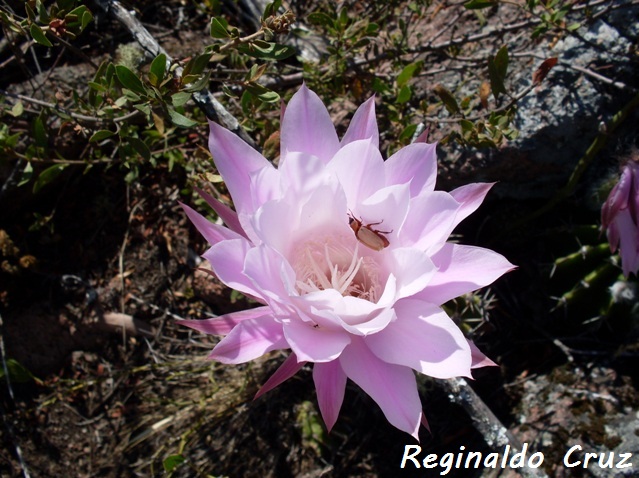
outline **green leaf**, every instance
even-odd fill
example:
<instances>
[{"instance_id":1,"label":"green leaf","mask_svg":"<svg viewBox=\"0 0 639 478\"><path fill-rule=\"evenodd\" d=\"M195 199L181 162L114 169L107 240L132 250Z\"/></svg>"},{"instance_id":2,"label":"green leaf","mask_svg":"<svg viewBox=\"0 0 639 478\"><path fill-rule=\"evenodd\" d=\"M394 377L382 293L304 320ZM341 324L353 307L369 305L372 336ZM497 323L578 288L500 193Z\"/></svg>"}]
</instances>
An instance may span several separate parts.
<instances>
[{"instance_id":1,"label":"green leaf","mask_svg":"<svg viewBox=\"0 0 639 478\"><path fill-rule=\"evenodd\" d=\"M434 87L435 92L439 97L448 111L452 114L456 114L460 112L460 109L456 99L453 94L449 91L443 86L443 85L439 84Z\"/></svg>"},{"instance_id":2,"label":"green leaf","mask_svg":"<svg viewBox=\"0 0 639 478\"><path fill-rule=\"evenodd\" d=\"M172 123L179 127L188 128L192 127L198 124L198 122L190 119L178 112L171 108L168 108L168 113Z\"/></svg>"},{"instance_id":3,"label":"green leaf","mask_svg":"<svg viewBox=\"0 0 639 478\"><path fill-rule=\"evenodd\" d=\"M405 66L396 79L397 85L400 88L407 84L408 81L413 78L414 75L421 69L423 65L423 61L418 61Z\"/></svg>"},{"instance_id":4,"label":"green leaf","mask_svg":"<svg viewBox=\"0 0 639 478\"><path fill-rule=\"evenodd\" d=\"M114 135L115 135L115 133L111 131L107 130L100 130L96 132L89 138L90 143L91 142L99 142Z\"/></svg>"},{"instance_id":5,"label":"green leaf","mask_svg":"<svg viewBox=\"0 0 639 478\"><path fill-rule=\"evenodd\" d=\"M406 85L402 87L401 87L397 95L396 103L401 104L405 103L409 101L412 95L412 92L410 86Z\"/></svg>"},{"instance_id":6,"label":"green leaf","mask_svg":"<svg viewBox=\"0 0 639 478\"><path fill-rule=\"evenodd\" d=\"M146 91L142 82L138 76L130 69L123 65L116 65L115 68L116 75L121 84L125 87L134 92L142 94L146 94Z\"/></svg>"},{"instance_id":7,"label":"green leaf","mask_svg":"<svg viewBox=\"0 0 639 478\"><path fill-rule=\"evenodd\" d=\"M266 20L269 16L276 15L278 10L281 6L282 4L282 0L276 0L272 2L267 4L264 10L262 17L263 20Z\"/></svg>"},{"instance_id":8,"label":"green leaf","mask_svg":"<svg viewBox=\"0 0 639 478\"><path fill-rule=\"evenodd\" d=\"M206 54L199 55L191 59L185 66L183 71L182 76L185 77L189 75L200 75L207 67L209 62L212 55L211 53L204 53Z\"/></svg>"},{"instance_id":9,"label":"green leaf","mask_svg":"<svg viewBox=\"0 0 639 478\"><path fill-rule=\"evenodd\" d=\"M12 108L10 112L11 115L15 117L19 117L24 111L24 106L22 102L18 101Z\"/></svg>"},{"instance_id":10,"label":"green leaf","mask_svg":"<svg viewBox=\"0 0 639 478\"><path fill-rule=\"evenodd\" d=\"M145 103L141 104L138 104L134 105L134 108L143 113L148 118L151 114L152 111L150 105L151 104Z\"/></svg>"},{"instance_id":11,"label":"green leaf","mask_svg":"<svg viewBox=\"0 0 639 478\"><path fill-rule=\"evenodd\" d=\"M231 36L227 28L228 27L228 23L224 18L220 17L212 17L210 24L210 36L213 38L219 38L221 39L230 38Z\"/></svg>"},{"instance_id":12,"label":"green leaf","mask_svg":"<svg viewBox=\"0 0 639 478\"><path fill-rule=\"evenodd\" d=\"M95 91L98 92L105 93L108 91L106 87L101 84L94 82L89 82L87 83L90 89Z\"/></svg>"},{"instance_id":13,"label":"green leaf","mask_svg":"<svg viewBox=\"0 0 639 478\"><path fill-rule=\"evenodd\" d=\"M38 0L37 2L36 0L36 8L38 12L39 19L41 23L48 24L51 20L49 15L46 9L46 7L42 1Z\"/></svg>"},{"instance_id":14,"label":"green leaf","mask_svg":"<svg viewBox=\"0 0 639 478\"><path fill-rule=\"evenodd\" d=\"M48 47L52 47L52 44L46 36L42 29L37 25L33 23L30 28L30 33L32 37L37 43Z\"/></svg>"},{"instance_id":15,"label":"green leaf","mask_svg":"<svg viewBox=\"0 0 639 478\"><path fill-rule=\"evenodd\" d=\"M307 15L307 19L310 23L322 26L329 28L334 28L334 19L327 14L323 12L314 12Z\"/></svg>"},{"instance_id":16,"label":"green leaf","mask_svg":"<svg viewBox=\"0 0 639 478\"><path fill-rule=\"evenodd\" d=\"M191 93L201 90L205 88L209 85L211 72L207 71L204 75L190 75L188 83L185 78L183 78L188 85L184 88L184 92ZM195 82L190 79L196 77Z\"/></svg>"},{"instance_id":17,"label":"green leaf","mask_svg":"<svg viewBox=\"0 0 639 478\"><path fill-rule=\"evenodd\" d=\"M239 44L237 48L239 51L255 58L261 59L282 60L288 58L296 53L296 51L294 47L268 42L260 41L259 40L248 44Z\"/></svg>"},{"instance_id":18,"label":"green leaf","mask_svg":"<svg viewBox=\"0 0 639 478\"><path fill-rule=\"evenodd\" d=\"M151 152L148 146L143 141L138 138L132 137L127 138L129 143L133 148L144 160L149 161L151 158Z\"/></svg>"},{"instance_id":19,"label":"green leaf","mask_svg":"<svg viewBox=\"0 0 639 478\"><path fill-rule=\"evenodd\" d=\"M62 11L66 11L72 8L75 2L75 0L57 0L56 3L60 10Z\"/></svg>"},{"instance_id":20,"label":"green leaf","mask_svg":"<svg viewBox=\"0 0 639 478\"><path fill-rule=\"evenodd\" d=\"M37 380L31 373L31 372L14 359L6 359L6 366L8 373L10 382L15 383L25 383L29 382L33 380ZM6 378L5 377L5 371L4 367L0 367L0 380L4 382Z\"/></svg>"},{"instance_id":21,"label":"green leaf","mask_svg":"<svg viewBox=\"0 0 639 478\"><path fill-rule=\"evenodd\" d=\"M505 78L507 73L509 58L508 49L505 44L497 53L494 58L494 64L497 69L498 74L503 78Z\"/></svg>"},{"instance_id":22,"label":"green leaf","mask_svg":"<svg viewBox=\"0 0 639 478\"><path fill-rule=\"evenodd\" d=\"M413 136L416 130L418 125L416 124L411 124L404 128L404 130L400 133L399 138L398 138L400 142L406 142L410 140Z\"/></svg>"},{"instance_id":23,"label":"green leaf","mask_svg":"<svg viewBox=\"0 0 639 478\"><path fill-rule=\"evenodd\" d=\"M48 136L46 128L42 117L38 116L34 121L34 137L36 146L44 148L48 147Z\"/></svg>"},{"instance_id":24,"label":"green leaf","mask_svg":"<svg viewBox=\"0 0 639 478\"><path fill-rule=\"evenodd\" d=\"M489 8L497 4L495 0L470 0L464 4L464 8L471 10L476 9L480 9Z\"/></svg>"},{"instance_id":25,"label":"green leaf","mask_svg":"<svg viewBox=\"0 0 639 478\"><path fill-rule=\"evenodd\" d=\"M39 192L43 187L51 182L58 177L61 172L67 167L67 164L56 164L51 166L40 173L33 186L33 193L35 194Z\"/></svg>"},{"instance_id":26,"label":"green leaf","mask_svg":"<svg viewBox=\"0 0 639 478\"><path fill-rule=\"evenodd\" d=\"M31 162L27 162L24 169L22 173L22 175L18 183L19 188L20 187L26 184L32 179L33 175L33 168Z\"/></svg>"},{"instance_id":27,"label":"green leaf","mask_svg":"<svg viewBox=\"0 0 639 478\"><path fill-rule=\"evenodd\" d=\"M489 58L488 63L488 69L492 92L496 100L500 96L498 95L507 93L504 85L504 81L507 73L509 58L507 46L503 46L494 57Z\"/></svg>"},{"instance_id":28,"label":"green leaf","mask_svg":"<svg viewBox=\"0 0 639 478\"><path fill-rule=\"evenodd\" d=\"M192 95L191 93L185 92L179 92L172 95L171 98L173 106L178 107L182 106L187 103L190 99Z\"/></svg>"},{"instance_id":29,"label":"green leaf","mask_svg":"<svg viewBox=\"0 0 639 478\"><path fill-rule=\"evenodd\" d=\"M258 98L263 102L267 103L271 103L278 102L280 98L279 94L263 86L256 83L247 83L245 89Z\"/></svg>"},{"instance_id":30,"label":"green leaf","mask_svg":"<svg viewBox=\"0 0 639 478\"><path fill-rule=\"evenodd\" d=\"M463 119L460 122L461 127L463 132L468 133L472 132L474 129L474 125L471 121Z\"/></svg>"},{"instance_id":31,"label":"green leaf","mask_svg":"<svg viewBox=\"0 0 639 478\"><path fill-rule=\"evenodd\" d=\"M27 17L31 23L36 21L36 16L33 10L29 4L28 2L24 2L26 14L27 14Z\"/></svg>"},{"instance_id":32,"label":"green leaf","mask_svg":"<svg viewBox=\"0 0 639 478\"><path fill-rule=\"evenodd\" d=\"M79 32L83 31L89 24L93 19L93 15L86 6L82 5L76 8L70 12L65 16L69 27L72 28L76 27Z\"/></svg>"},{"instance_id":33,"label":"green leaf","mask_svg":"<svg viewBox=\"0 0 639 478\"><path fill-rule=\"evenodd\" d=\"M163 461L163 466L166 472L170 473L174 471L175 469L186 461L185 457L180 454L175 455L171 455Z\"/></svg>"},{"instance_id":34,"label":"green leaf","mask_svg":"<svg viewBox=\"0 0 639 478\"><path fill-rule=\"evenodd\" d=\"M157 86L161 83L164 77L166 69L166 55L163 53L161 53L153 60L150 67L149 78L151 85Z\"/></svg>"}]
</instances>

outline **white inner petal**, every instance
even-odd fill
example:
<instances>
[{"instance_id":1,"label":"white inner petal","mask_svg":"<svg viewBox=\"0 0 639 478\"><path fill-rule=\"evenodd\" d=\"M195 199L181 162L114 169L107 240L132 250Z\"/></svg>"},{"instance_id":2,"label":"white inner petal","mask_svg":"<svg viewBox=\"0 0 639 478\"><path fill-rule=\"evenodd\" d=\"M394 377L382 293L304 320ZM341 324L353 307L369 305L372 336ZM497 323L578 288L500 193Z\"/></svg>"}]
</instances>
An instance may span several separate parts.
<instances>
[{"instance_id":1,"label":"white inner petal","mask_svg":"<svg viewBox=\"0 0 639 478\"><path fill-rule=\"evenodd\" d=\"M345 237L325 236L305 241L299 244L294 250L291 263L296 273L296 286L301 294L330 289L337 290L341 295L356 297L374 302L378 300L381 289L379 278L379 266L375 260L368 255L360 255L359 243L351 237Z\"/></svg>"}]
</instances>

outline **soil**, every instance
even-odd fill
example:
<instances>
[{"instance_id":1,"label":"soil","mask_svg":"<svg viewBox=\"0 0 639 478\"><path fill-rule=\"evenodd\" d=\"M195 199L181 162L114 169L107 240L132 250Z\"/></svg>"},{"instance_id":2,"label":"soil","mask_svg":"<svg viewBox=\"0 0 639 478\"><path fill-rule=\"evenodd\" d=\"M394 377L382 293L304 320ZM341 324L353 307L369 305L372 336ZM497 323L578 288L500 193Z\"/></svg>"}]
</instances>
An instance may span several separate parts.
<instances>
[{"instance_id":1,"label":"soil","mask_svg":"<svg viewBox=\"0 0 639 478\"><path fill-rule=\"evenodd\" d=\"M341 416L329 435L321 422L309 367L256 401L252 397L286 356L276 352L243 366L226 366L205 359L216 340L180 326L175 319L203 317L245 309L254 305L199 269L206 244L190 224L177 201L193 204L189 175L181 168L149 167L129 186L119 168L67 169L56 182L35 195L25 188L15 188L0 210L0 225L19 252L7 260L13 263L20 257L35 257L36 266L0 274L3 359L9 365L20 364L13 383L0 385L3 425L0 429L0 477L76 477L202 476L255 477L386 476L440 476L439 470L398 469L405 446L416 444L412 438L389 425L375 402L349 382ZM548 477L622 476L618 470L564 467L563 456L569 447L578 444L585 450L639 453L638 386L639 329L636 322L618 319L586 322L581 315L557 306L552 296L566 289L559 279L549 279L553 261L577 249L573 227L597 222L596 211L575 208L584 195L560 204L552 218L544 216L506 234L502 225L538 207L541 202L489 200L459 231L465 243L492 247L520 267L489 289L494 300L472 333L476 344L501 366L478 370L472 388L520 442L545 455L543 468ZM430 428L420 433L422 455L457 453L464 448L486 454L500 450L486 442L467 414L434 379L422 378L420 390ZM188 32L174 31L166 18L178 15L186 2L166 1L158 9L143 1L138 12L149 29L166 33L162 42L172 55L183 58L202 47L201 35L207 29L207 17L187 8ZM67 57L54 70L51 91L89 75L88 65ZM122 42L123 30L101 15L101 27L90 34L101 45ZM480 164L446 164L442 188L460 181L456 176L477 177ZM423 31L438 31L458 15L459 6L444 2ZM514 470L513 469L451 469L449 477L518 476ZM455 35L476 30L478 19L467 11L456 20ZM331 112L344 128L354 103L334 102ZM509 10L489 17L485 28L519 18ZM206 145L206 130L200 129L191 139L194 145ZM51 220L34 229L34 218L52 215ZM183 460L172 472L164 469L174 460ZM0 75L3 86L11 82L4 73ZM11 87L25 87L21 80Z\"/></svg>"}]
</instances>

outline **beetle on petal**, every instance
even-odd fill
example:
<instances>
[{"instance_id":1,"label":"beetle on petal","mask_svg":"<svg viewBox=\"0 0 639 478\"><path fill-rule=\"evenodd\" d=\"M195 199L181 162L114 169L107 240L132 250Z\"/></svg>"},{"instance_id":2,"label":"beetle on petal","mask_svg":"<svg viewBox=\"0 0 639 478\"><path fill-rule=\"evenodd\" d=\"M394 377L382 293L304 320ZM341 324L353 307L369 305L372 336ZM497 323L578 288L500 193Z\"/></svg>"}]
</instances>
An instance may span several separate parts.
<instances>
[{"instance_id":1,"label":"beetle on petal","mask_svg":"<svg viewBox=\"0 0 639 478\"><path fill-rule=\"evenodd\" d=\"M358 240L367 247L376 251L380 251L389 246L390 244L389 240L381 234L387 234L393 231L381 231L373 228L370 226L381 224L383 221L364 225L362 220L355 218L353 214L349 212L349 224L355 235Z\"/></svg>"}]
</instances>

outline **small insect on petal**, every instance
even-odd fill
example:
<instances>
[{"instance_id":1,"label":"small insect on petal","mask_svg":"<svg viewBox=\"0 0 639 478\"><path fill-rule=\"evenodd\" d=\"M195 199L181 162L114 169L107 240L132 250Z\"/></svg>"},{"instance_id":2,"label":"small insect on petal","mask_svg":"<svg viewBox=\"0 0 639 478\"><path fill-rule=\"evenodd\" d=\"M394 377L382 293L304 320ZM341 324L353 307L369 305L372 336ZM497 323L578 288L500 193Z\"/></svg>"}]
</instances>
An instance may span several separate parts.
<instances>
[{"instance_id":1,"label":"small insect on petal","mask_svg":"<svg viewBox=\"0 0 639 478\"><path fill-rule=\"evenodd\" d=\"M380 251L389 246L391 244L386 237L382 235L393 231L380 231L372 228L373 225L381 224L381 222L364 225L361 220L356 218L351 214L349 214L349 224L357 239L363 244L369 248L376 251Z\"/></svg>"}]
</instances>

